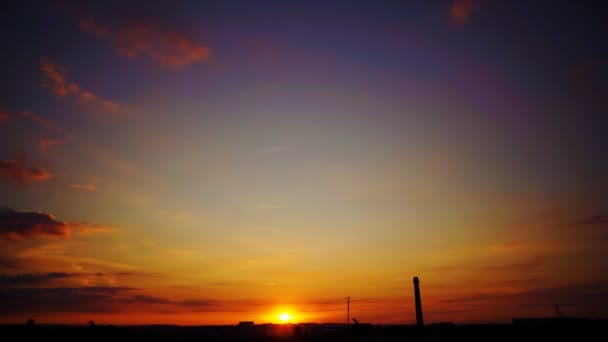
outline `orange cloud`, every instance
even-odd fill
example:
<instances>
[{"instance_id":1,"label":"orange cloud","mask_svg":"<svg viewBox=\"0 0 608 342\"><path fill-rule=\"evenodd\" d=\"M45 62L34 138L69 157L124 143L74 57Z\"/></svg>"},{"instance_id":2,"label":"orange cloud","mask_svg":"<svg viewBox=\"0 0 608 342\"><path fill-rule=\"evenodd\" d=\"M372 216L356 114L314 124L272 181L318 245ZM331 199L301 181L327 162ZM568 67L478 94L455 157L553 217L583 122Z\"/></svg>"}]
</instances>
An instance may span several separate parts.
<instances>
[{"instance_id":1,"label":"orange cloud","mask_svg":"<svg viewBox=\"0 0 608 342\"><path fill-rule=\"evenodd\" d=\"M83 190L90 192L96 191L95 190L95 186L91 184L84 184L86 185L78 184L70 184L70 187L74 189Z\"/></svg>"},{"instance_id":2,"label":"orange cloud","mask_svg":"<svg viewBox=\"0 0 608 342\"><path fill-rule=\"evenodd\" d=\"M24 153L20 157L14 160L10 160L0 161L0 177L4 177L18 183L23 183L27 181L38 181L47 180L52 178L52 174L45 169L35 168L29 168L25 166L26 158Z\"/></svg>"},{"instance_id":3,"label":"orange cloud","mask_svg":"<svg viewBox=\"0 0 608 342\"><path fill-rule=\"evenodd\" d=\"M130 59L137 59L142 56L147 56L151 59L165 66L175 68L185 67L190 64L202 62L206 60L210 57L210 49L200 44L196 43L184 35L175 31L165 31L156 26L149 24L141 24L137 25L131 25L123 28L116 33L113 40L114 46L119 55L123 56Z\"/></svg>"},{"instance_id":4,"label":"orange cloud","mask_svg":"<svg viewBox=\"0 0 608 342\"><path fill-rule=\"evenodd\" d=\"M467 23L471 15L475 8L475 0L455 0L451 7L450 11L450 15L452 23L457 26L461 26Z\"/></svg>"},{"instance_id":5,"label":"orange cloud","mask_svg":"<svg viewBox=\"0 0 608 342\"><path fill-rule=\"evenodd\" d=\"M44 152L50 148L54 146L60 145L64 143L66 141L63 139L51 139L41 138L39 142L39 147L41 152Z\"/></svg>"},{"instance_id":6,"label":"orange cloud","mask_svg":"<svg viewBox=\"0 0 608 342\"><path fill-rule=\"evenodd\" d=\"M488 246L488 249L494 251L503 251L512 250L518 248L520 248L522 245L519 243L515 242L511 242L509 243L500 244L492 245Z\"/></svg>"},{"instance_id":7,"label":"orange cloud","mask_svg":"<svg viewBox=\"0 0 608 342\"><path fill-rule=\"evenodd\" d=\"M103 25L99 25L95 23L95 21L91 18L84 18L80 19L79 24L80 29L99 38L105 38L108 34L109 31L107 27Z\"/></svg>"},{"instance_id":8,"label":"orange cloud","mask_svg":"<svg viewBox=\"0 0 608 342\"><path fill-rule=\"evenodd\" d=\"M42 86L49 89L58 96L66 96L70 95L79 99L81 103L97 106L114 113L121 113L127 111L126 107L122 105L104 98L89 91L84 89L74 82L70 82L64 69L43 56L40 60L40 67L46 82L42 84Z\"/></svg>"},{"instance_id":9,"label":"orange cloud","mask_svg":"<svg viewBox=\"0 0 608 342\"><path fill-rule=\"evenodd\" d=\"M118 231L116 230L118 229L101 226L89 226L83 225L85 226L78 227L78 228L77 232L79 236L89 236L94 234L103 233L110 233Z\"/></svg>"}]
</instances>

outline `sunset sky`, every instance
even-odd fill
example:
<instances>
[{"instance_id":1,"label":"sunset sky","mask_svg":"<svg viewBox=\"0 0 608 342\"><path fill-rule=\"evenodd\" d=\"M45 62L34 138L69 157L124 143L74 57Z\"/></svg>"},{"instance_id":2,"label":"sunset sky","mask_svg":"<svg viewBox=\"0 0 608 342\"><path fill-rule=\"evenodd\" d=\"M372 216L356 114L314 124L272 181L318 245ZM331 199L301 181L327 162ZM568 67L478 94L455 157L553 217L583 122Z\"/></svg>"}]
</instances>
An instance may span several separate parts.
<instances>
[{"instance_id":1,"label":"sunset sky","mask_svg":"<svg viewBox=\"0 0 608 342\"><path fill-rule=\"evenodd\" d=\"M608 25L601 1L286 1L228 1L9 1L0 12L0 261L0 323L23 323L32 316L38 323L113 324L234 324L245 320L280 323L279 314L289 313L292 322L346 322L346 296L351 296L350 317L376 324L411 324L415 322L412 276L420 276L425 322L508 322L515 317L554 317L557 303L565 316L608 318Z\"/></svg>"}]
</instances>

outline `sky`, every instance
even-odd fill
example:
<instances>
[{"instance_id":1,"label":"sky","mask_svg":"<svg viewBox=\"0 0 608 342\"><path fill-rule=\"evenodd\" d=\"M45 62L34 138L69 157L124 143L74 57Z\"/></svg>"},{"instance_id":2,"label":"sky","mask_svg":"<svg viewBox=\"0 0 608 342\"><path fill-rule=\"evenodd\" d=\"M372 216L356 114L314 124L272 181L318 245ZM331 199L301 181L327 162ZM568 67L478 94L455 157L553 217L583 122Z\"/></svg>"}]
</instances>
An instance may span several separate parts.
<instances>
[{"instance_id":1,"label":"sky","mask_svg":"<svg viewBox=\"0 0 608 342\"><path fill-rule=\"evenodd\" d=\"M509 322L516 317L556 317L555 303L566 317L608 318L608 153L608 66L607 23L601 1L535 1L530 3L474 0L415 1L8 1L0 14L0 199L0 323L23 323L31 317L40 323L99 324L235 324L240 321L280 323L279 314L289 313L291 322L346 322L346 297L350 297L350 317L376 324L414 324L415 318L412 277L419 276L425 322Z\"/></svg>"}]
</instances>

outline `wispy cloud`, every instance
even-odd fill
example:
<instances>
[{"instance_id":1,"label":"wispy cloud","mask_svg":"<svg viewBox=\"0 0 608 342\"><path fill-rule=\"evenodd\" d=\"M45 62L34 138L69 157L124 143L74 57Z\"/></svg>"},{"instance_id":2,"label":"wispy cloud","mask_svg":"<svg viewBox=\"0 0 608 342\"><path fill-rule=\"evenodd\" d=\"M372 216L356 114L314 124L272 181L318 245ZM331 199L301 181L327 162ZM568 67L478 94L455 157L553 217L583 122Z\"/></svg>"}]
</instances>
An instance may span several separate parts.
<instances>
[{"instance_id":1,"label":"wispy cloud","mask_svg":"<svg viewBox=\"0 0 608 342\"><path fill-rule=\"evenodd\" d=\"M0 289L0 299L3 303L0 309L0 314L7 314L49 312L110 312L114 310L111 302L115 302L119 298L121 294L132 290L131 288L119 287L62 287L58 288L16 288Z\"/></svg>"},{"instance_id":2,"label":"wispy cloud","mask_svg":"<svg viewBox=\"0 0 608 342\"><path fill-rule=\"evenodd\" d=\"M49 148L60 145L64 143L65 143L65 139L53 139L41 138L39 141L39 146L40 152L44 152L48 150Z\"/></svg>"},{"instance_id":3,"label":"wispy cloud","mask_svg":"<svg viewBox=\"0 0 608 342\"><path fill-rule=\"evenodd\" d=\"M35 285L46 284L56 279L69 278L67 277L79 276L76 274L72 274L60 272L50 272L52 273L40 274L36 273L32 274L21 274L13 276L5 275L0 275L0 286L5 285Z\"/></svg>"},{"instance_id":4,"label":"wispy cloud","mask_svg":"<svg viewBox=\"0 0 608 342\"><path fill-rule=\"evenodd\" d=\"M53 121L37 114L36 114L29 110L25 110L20 113L21 116L26 118L53 132L66 138L73 138L74 134L70 132Z\"/></svg>"},{"instance_id":5,"label":"wispy cloud","mask_svg":"<svg viewBox=\"0 0 608 342\"><path fill-rule=\"evenodd\" d=\"M90 226L85 224L80 226L77 225L77 234L80 236L89 236L94 234L103 233L110 233L118 231L117 229L103 226Z\"/></svg>"},{"instance_id":6,"label":"wispy cloud","mask_svg":"<svg viewBox=\"0 0 608 342\"><path fill-rule=\"evenodd\" d=\"M442 306L449 310L449 305L461 306L468 309L473 315L478 314L472 310L482 310L487 313L496 315L495 307L502 307L505 314L533 316L546 313L555 303L559 303L568 308L570 314L575 316L580 314L593 315L605 312L605 307L608 303L608 283L580 283L551 287L531 289L509 293L498 291L472 294L440 300ZM502 317L508 319L512 317Z\"/></svg>"},{"instance_id":7,"label":"wispy cloud","mask_svg":"<svg viewBox=\"0 0 608 342\"><path fill-rule=\"evenodd\" d=\"M81 103L102 108L113 113L125 113L129 110L125 106L113 101L104 98L88 90L83 89L80 85L69 80L67 73L63 68L46 58L42 57L40 60L40 66L45 82L41 85L59 96L71 96L78 99Z\"/></svg>"},{"instance_id":8,"label":"wispy cloud","mask_svg":"<svg viewBox=\"0 0 608 342\"><path fill-rule=\"evenodd\" d=\"M19 158L12 160L0 160L0 177L18 183L24 183L30 181L42 181L52 178L52 174L46 169L29 167L26 166L26 154L21 154Z\"/></svg>"},{"instance_id":9,"label":"wispy cloud","mask_svg":"<svg viewBox=\"0 0 608 342\"><path fill-rule=\"evenodd\" d=\"M70 187L74 189L87 191L90 192L94 192L95 190L95 186L92 184L70 184Z\"/></svg>"},{"instance_id":10,"label":"wispy cloud","mask_svg":"<svg viewBox=\"0 0 608 342\"><path fill-rule=\"evenodd\" d=\"M57 134L61 136L60 138L49 138L43 137L39 139L39 148L40 152L45 152L52 147L60 145L66 143L67 141L75 138L75 135L51 120L27 110L25 110L20 113L21 116L30 120L36 123L44 128Z\"/></svg>"},{"instance_id":11,"label":"wispy cloud","mask_svg":"<svg viewBox=\"0 0 608 342\"><path fill-rule=\"evenodd\" d=\"M219 302L209 300L193 299L176 300L147 294L141 289L126 287L90 286L86 287L59 287L51 288L29 287L16 287L0 289L0 300L3 304L0 308L0 315L26 313L59 312L83 312L92 313L123 312L159 309L173 312L186 311L217 311Z\"/></svg>"},{"instance_id":12,"label":"wispy cloud","mask_svg":"<svg viewBox=\"0 0 608 342\"><path fill-rule=\"evenodd\" d=\"M498 265L486 266L480 267L481 270L486 271L513 271L522 272L530 270L535 270L541 267L541 261L538 257L530 260L519 262Z\"/></svg>"},{"instance_id":13,"label":"wispy cloud","mask_svg":"<svg viewBox=\"0 0 608 342\"><path fill-rule=\"evenodd\" d=\"M22 262L22 260L18 258L8 257L0 257L0 267L2 267L12 269L17 269L21 266Z\"/></svg>"},{"instance_id":14,"label":"wispy cloud","mask_svg":"<svg viewBox=\"0 0 608 342\"><path fill-rule=\"evenodd\" d=\"M503 251L512 250L518 248L522 246L520 243L514 242L511 242L507 243L491 245L487 246L488 249L494 251Z\"/></svg>"},{"instance_id":15,"label":"wispy cloud","mask_svg":"<svg viewBox=\"0 0 608 342\"><path fill-rule=\"evenodd\" d=\"M579 220L563 223L556 225L559 227L575 227L598 226L608 226L608 216L604 215L597 215Z\"/></svg>"},{"instance_id":16,"label":"wispy cloud","mask_svg":"<svg viewBox=\"0 0 608 342\"><path fill-rule=\"evenodd\" d=\"M452 4L450 11L450 15L451 21L454 25L459 26L466 24L469 20L471 15L475 9L477 4L477 0L455 0Z\"/></svg>"},{"instance_id":17,"label":"wispy cloud","mask_svg":"<svg viewBox=\"0 0 608 342\"><path fill-rule=\"evenodd\" d=\"M94 19L89 17L90 18L80 18L79 25L80 29L98 38L104 38L108 35L109 31L108 27L104 25L100 25L96 23Z\"/></svg>"},{"instance_id":18,"label":"wispy cloud","mask_svg":"<svg viewBox=\"0 0 608 342\"><path fill-rule=\"evenodd\" d=\"M210 48L195 42L185 35L177 31L169 30L165 30L154 24L145 24L134 24L121 28L114 36L113 41L113 45L119 55L131 59L136 59L145 56L164 66L174 68L179 68L184 67L190 64L206 61L210 56Z\"/></svg>"},{"instance_id":19,"label":"wispy cloud","mask_svg":"<svg viewBox=\"0 0 608 342\"><path fill-rule=\"evenodd\" d=\"M99 39L109 39L113 47L119 56L135 60L146 58L168 68L182 68L192 64L201 63L209 60L211 51L209 47L195 40L176 28L169 28L146 20L135 22L131 22L125 25L112 27L100 22L91 16L80 13L78 23L81 30Z\"/></svg>"}]
</instances>

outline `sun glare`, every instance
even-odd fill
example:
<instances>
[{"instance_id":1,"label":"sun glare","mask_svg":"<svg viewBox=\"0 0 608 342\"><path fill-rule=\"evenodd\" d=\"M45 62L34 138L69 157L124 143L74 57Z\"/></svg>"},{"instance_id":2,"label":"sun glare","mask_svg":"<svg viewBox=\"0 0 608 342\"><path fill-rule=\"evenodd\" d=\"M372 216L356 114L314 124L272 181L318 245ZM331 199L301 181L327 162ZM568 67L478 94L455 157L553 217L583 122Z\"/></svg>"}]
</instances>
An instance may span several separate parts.
<instances>
[{"instance_id":1,"label":"sun glare","mask_svg":"<svg viewBox=\"0 0 608 342\"><path fill-rule=\"evenodd\" d=\"M292 317L289 313L285 312L283 313L282 313L277 317L284 323L285 323L292 319Z\"/></svg>"}]
</instances>

